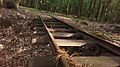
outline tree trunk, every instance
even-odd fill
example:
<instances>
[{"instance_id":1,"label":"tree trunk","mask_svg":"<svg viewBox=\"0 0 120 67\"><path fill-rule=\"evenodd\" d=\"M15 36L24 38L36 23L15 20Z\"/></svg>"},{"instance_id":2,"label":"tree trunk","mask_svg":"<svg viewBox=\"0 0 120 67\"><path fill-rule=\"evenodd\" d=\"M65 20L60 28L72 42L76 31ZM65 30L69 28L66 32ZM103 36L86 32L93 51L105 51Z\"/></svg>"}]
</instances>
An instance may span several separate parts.
<instances>
[{"instance_id":1,"label":"tree trunk","mask_svg":"<svg viewBox=\"0 0 120 67\"><path fill-rule=\"evenodd\" d=\"M67 4L67 8L66 12L67 16L70 12L69 13L70 9L70 0Z\"/></svg>"},{"instance_id":2,"label":"tree trunk","mask_svg":"<svg viewBox=\"0 0 120 67\"><path fill-rule=\"evenodd\" d=\"M0 6L11 9L19 9L16 7L18 7L21 0L0 0Z\"/></svg>"},{"instance_id":3,"label":"tree trunk","mask_svg":"<svg viewBox=\"0 0 120 67\"><path fill-rule=\"evenodd\" d=\"M37 0L35 6L36 9L38 9L39 5L39 0Z\"/></svg>"},{"instance_id":4,"label":"tree trunk","mask_svg":"<svg viewBox=\"0 0 120 67\"><path fill-rule=\"evenodd\" d=\"M50 11L52 12L56 12L60 11L56 9L58 9L56 2L57 4L58 0L55 0L50 2L54 3L52 5L51 3L51 7Z\"/></svg>"},{"instance_id":5,"label":"tree trunk","mask_svg":"<svg viewBox=\"0 0 120 67\"><path fill-rule=\"evenodd\" d=\"M102 15L106 16L108 9L109 6L112 0L109 0L104 10L104 14ZM104 18L105 21L108 19Z\"/></svg>"},{"instance_id":6,"label":"tree trunk","mask_svg":"<svg viewBox=\"0 0 120 67\"><path fill-rule=\"evenodd\" d=\"M90 0L90 3L88 11L88 16L86 17L89 17L89 15L92 5L93 0Z\"/></svg>"},{"instance_id":7,"label":"tree trunk","mask_svg":"<svg viewBox=\"0 0 120 67\"><path fill-rule=\"evenodd\" d=\"M90 11L89 9L88 18L91 17L92 14L94 14L95 4L96 6L96 0L93 1L93 6L92 4Z\"/></svg>"},{"instance_id":8,"label":"tree trunk","mask_svg":"<svg viewBox=\"0 0 120 67\"><path fill-rule=\"evenodd\" d=\"M103 19L102 18L105 7L105 1L102 6L102 10L101 11L99 20Z\"/></svg>"},{"instance_id":9,"label":"tree trunk","mask_svg":"<svg viewBox=\"0 0 120 67\"><path fill-rule=\"evenodd\" d=\"M22 1L20 0L15 0L14 2L17 7L18 7L20 2Z\"/></svg>"},{"instance_id":10,"label":"tree trunk","mask_svg":"<svg viewBox=\"0 0 120 67\"><path fill-rule=\"evenodd\" d=\"M116 19L120 21L120 8L117 6L120 6L120 1L118 1L117 4L114 14L115 15L114 20L116 20Z\"/></svg>"},{"instance_id":11,"label":"tree trunk","mask_svg":"<svg viewBox=\"0 0 120 67\"><path fill-rule=\"evenodd\" d=\"M101 6L101 0L99 0L99 3L96 14L95 15L96 20L98 20L98 18Z\"/></svg>"},{"instance_id":12,"label":"tree trunk","mask_svg":"<svg viewBox=\"0 0 120 67\"><path fill-rule=\"evenodd\" d=\"M17 9L17 5L11 0L4 0L3 3L3 7L11 9Z\"/></svg>"},{"instance_id":13,"label":"tree trunk","mask_svg":"<svg viewBox=\"0 0 120 67\"><path fill-rule=\"evenodd\" d=\"M101 21L102 19L102 18L105 14L108 7L111 2L111 0L109 0L106 5L105 2L104 2L101 13L100 18Z\"/></svg>"},{"instance_id":14,"label":"tree trunk","mask_svg":"<svg viewBox=\"0 0 120 67\"><path fill-rule=\"evenodd\" d=\"M3 4L3 0L0 0L0 6L1 8Z\"/></svg>"},{"instance_id":15,"label":"tree trunk","mask_svg":"<svg viewBox=\"0 0 120 67\"><path fill-rule=\"evenodd\" d=\"M77 0L79 1L78 8L78 13L77 17L81 17L82 15L82 5L83 1L81 0Z\"/></svg>"},{"instance_id":16,"label":"tree trunk","mask_svg":"<svg viewBox=\"0 0 120 67\"><path fill-rule=\"evenodd\" d=\"M30 8L31 6L31 0L29 0L28 5Z\"/></svg>"}]
</instances>

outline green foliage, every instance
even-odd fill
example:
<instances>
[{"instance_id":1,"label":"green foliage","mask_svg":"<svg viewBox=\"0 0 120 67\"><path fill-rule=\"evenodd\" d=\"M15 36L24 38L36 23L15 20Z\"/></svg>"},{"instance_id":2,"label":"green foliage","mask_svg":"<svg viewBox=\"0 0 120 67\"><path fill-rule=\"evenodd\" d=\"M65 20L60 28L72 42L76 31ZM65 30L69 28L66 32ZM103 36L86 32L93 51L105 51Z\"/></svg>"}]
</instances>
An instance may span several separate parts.
<instances>
[{"instance_id":1,"label":"green foliage","mask_svg":"<svg viewBox=\"0 0 120 67\"><path fill-rule=\"evenodd\" d=\"M80 4L81 4L80 2L82 2L82 10L81 15L84 17L88 17L88 15L90 19L96 19L96 20L100 19L104 20L108 19L110 20L114 18L115 18L115 16L119 15L118 12L120 12L118 9L118 1L120 0L22 0L21 5L24 6L35 8L36 8L36 4L37 5L39 10L45 10L49 11L62 13L69 14L78 15L78 12L81 10L79 10L81 6Z\"/></svg>"},{"instance_id":2,"label":"green foliage","mask_svg":"<svg viewBox=\"0 0 120 67\"><path fill-rule=\"evenodd\" d=\"M87 16L88 8L89 10L89 4L90 6L89 0L84 0L83 2L84 4L83 5L84 9L83 7L84 15Z\"/></svg>"},{"instance_id":3,"label":"green foliage","mask_svg":"<svg viewBox=\"0 0 120 67\"><path fill-rule=\"evenodd\" d=\"M72 14L76 14L77 12L78 0L71 0L71 5L72 11L71 9L72 13Z\"/></svg>"}]
</instances>

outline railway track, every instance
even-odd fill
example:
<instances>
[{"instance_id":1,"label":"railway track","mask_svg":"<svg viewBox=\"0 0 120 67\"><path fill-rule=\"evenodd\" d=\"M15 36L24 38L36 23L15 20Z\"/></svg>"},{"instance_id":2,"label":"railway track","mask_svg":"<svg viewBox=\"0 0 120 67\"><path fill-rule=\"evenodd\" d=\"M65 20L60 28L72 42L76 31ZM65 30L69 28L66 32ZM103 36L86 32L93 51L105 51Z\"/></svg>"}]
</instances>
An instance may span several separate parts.
<instances>
[{"instance_id":1,"label":"railway track","mask_svg":"<svg viewBox=\"0 0 120 67\"><path fill-rule=\"evenodd\" d=\"M52 55L55 57L51 59L53 60L49 60L53 63L55 62L57 63L53 64L53 67L55 66L58 67L71 67L71 66L68 60L65 56L72 56L71 58L75 60L79 63L85 65L83 64L91 65L91 67L115 67L120 65L120 50L120 46L118 45L113 44L100 38L85 32L80 30L65 23L65 22L58 19L54 17L53 17L49 19L44 19L40 17L36 19L33 19L33 22L36 27L35 30L36 30L36 34L45 35L47 35L47 41L45 41L51 49ZM114 64L109 64L112 63ZM68 55L65 55L66 54ZM89 62L86 62L87 61Z\"/></svg>"}]
</instances>

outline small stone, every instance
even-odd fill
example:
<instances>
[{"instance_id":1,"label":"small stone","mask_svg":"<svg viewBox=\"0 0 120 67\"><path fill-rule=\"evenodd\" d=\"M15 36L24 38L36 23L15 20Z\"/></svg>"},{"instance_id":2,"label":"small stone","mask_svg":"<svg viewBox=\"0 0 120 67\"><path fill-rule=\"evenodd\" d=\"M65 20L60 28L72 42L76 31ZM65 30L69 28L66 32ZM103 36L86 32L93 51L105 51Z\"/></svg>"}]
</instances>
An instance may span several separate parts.
<instances>
[{"instance_id":1,"label":"small stone","mask_svg":"<svg viewBox=\"0 0 120 67\"><path fill-rule=\"evenodd\" d=\"M0 18L3 17L2 14L0 14Z\"/></svg>"},{"instance_id":2,"label":"small stone","mask_svg":"<svg viewBox=\"0 0 120 67\"><path fill-rule=\"evenodd\" d=\"M32 40L32 44L37 42L37 39L35 38L33 39Z\"/></svg>"},{"instance_id":3,"label":"small stone","mask_svg":"<svg viewBox=\"0 0 120 67\"><path fill-rule=\"evenodd\" d=\"M35 31L32 33L36 34L38 32Z\"/></svg>"},{"instance_id":4,"label":"small stone","mask_svg":"<svg viewBox=\"0 0 120 67\"><path fill-rule=\"evenodd\" d=\"M1 51L4 47L3 44L0 44L0 49Z\"/></svg>"},{"instance_id":5,"label":"small stone","mask_svg":"<svg viewBox=\"0 0 120 67\"><path fill-rule=\"evenodd\" d=\"M19 13L17 13L17 15L22 15Z\"/></svg>"}]
</instances>

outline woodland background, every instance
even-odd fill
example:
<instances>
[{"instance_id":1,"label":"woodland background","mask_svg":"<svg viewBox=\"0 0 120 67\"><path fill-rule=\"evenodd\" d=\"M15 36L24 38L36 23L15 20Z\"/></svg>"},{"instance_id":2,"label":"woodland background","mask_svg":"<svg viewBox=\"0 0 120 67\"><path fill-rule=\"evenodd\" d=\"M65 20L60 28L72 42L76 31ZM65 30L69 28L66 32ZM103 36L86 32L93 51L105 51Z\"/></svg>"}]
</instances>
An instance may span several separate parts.
<instances>
[{"instance_id":1,"label":"woodland background","mask_svg":"<svg viewBox=\"0 0 120 67\"><path fill-rule=\"evenodd\" d=\"M120 21L120 6L119 8L120 4L120 1L118 0L1 0L0 3L1 7L13 8L17 9L18 5L26 7L36 8L36 9L49 11L54 12L63 13L68 15L70 14L75 15L80 18L82 17L87 18L91 20L97 20L102 21L100 20L107 21Z\"/></svg>"}]
</instances>

